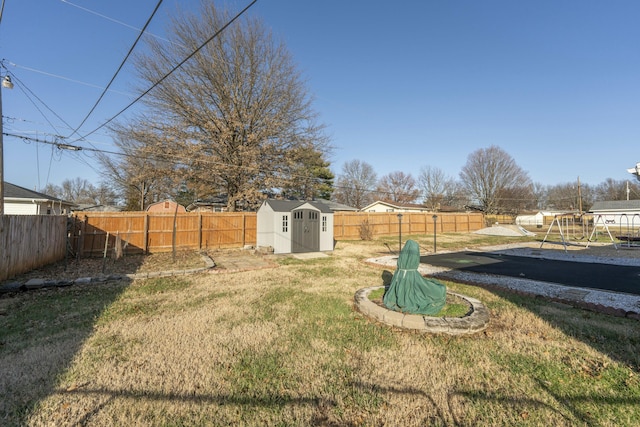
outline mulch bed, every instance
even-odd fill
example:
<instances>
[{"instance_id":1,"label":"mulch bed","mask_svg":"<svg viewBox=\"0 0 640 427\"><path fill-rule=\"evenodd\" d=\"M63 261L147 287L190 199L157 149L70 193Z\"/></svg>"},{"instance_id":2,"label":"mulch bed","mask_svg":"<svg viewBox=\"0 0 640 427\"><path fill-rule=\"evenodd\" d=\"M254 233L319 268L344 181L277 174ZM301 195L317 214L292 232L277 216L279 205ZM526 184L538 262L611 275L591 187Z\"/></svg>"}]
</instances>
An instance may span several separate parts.
<instances>
[{"instance_id":1,"label":"mulch bed","mask_svg":"<svg viewBox=\"0 0 640 427\"><path fill-rule=\"evenodd\" d=\"M14 282L23 282L32 279L60 280L62 279L71 280L84 277L93 277L105 275L118 275L142 273L176 270L204 267L205 263L200 253L193 251L177 251L174 261L173 253L159 253L144 255L127 255L118 259L112 258L90 258L68 259L33 270L8 280Z\"/></svg>"}]
</instances>

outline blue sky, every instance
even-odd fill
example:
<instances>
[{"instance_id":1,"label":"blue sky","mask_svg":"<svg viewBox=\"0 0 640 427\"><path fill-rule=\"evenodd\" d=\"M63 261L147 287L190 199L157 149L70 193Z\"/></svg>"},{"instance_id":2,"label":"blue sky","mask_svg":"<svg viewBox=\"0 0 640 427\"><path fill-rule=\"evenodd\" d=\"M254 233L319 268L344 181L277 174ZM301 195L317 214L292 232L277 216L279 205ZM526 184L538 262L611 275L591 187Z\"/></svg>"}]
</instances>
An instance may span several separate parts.
<instances>
[{"instance_id":1,"label":"blue sky","mask_svg":"<svg viewBox=\"0 0 640 427\"><path fill-rule=\"evenodd\" d=\"M339 174L344 162L356 159L370 163L380 176L399 170L417 177L422 166L436 166L455 179L471 154L478 149L496 145L507 151L535 182L551 185L576 181L596 185L608 178L620 180L634 179L626 170L640 161L640 59L640 1L588 1L414 0L401 2L352 0L259 0L247 13L261 18L288 47L315 100L314 104L335 148L331 161L334 172ZM5 132L53 141L53 135L69 136L90 110L138 35L132 27L142 28L158 1L154 0L7 0L0 25L0 53L9 71L21 81L13 90L1 89ZM5 180L29 188L43 188L47 183L60 184L64 179L85 178L96 185L100 180L99 166L89 152L77 153L52 149L51 145L4 137ZM125 107L133 98L134 70L126 65L110 91L81 129L82 135L91 131ZM148 30L161 38L169 17L177 8L198 9L198 1L165 0ZM60 141L113 151L109 133L103 129L76 143L76 137ZM239 12L249 1L220 2Z\"/></svg>"}]
</instances>

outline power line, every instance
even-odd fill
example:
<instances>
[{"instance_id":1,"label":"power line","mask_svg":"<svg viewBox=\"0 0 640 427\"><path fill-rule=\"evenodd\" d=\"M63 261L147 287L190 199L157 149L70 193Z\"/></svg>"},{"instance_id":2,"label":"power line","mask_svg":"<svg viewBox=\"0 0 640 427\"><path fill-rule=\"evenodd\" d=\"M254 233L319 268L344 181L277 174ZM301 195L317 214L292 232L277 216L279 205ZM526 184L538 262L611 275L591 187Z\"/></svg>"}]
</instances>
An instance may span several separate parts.
<instances>
[{"instance_id":1,"label":"power line","mask_svg":"<svg viewBox=\"0 0 640 427\"><path fill-rule=\"evenodd\" d=\"M100 13L94 11L70 2L66 0L59 0L62 2L69 5L77 8L86 12L107 20L136 31L143 31L138 28ZM167 39L152 33L144 31L144 33L158 39L171 43L171 41Z\"/></svg>"},{"instance_id":2,"label":"power line","mask_svg":"<svg viewBox=\"0 0 640 427\"><path fill-rule=\"evenodd\" d=\"M28 136L4 132L4 136L17 138L22 140L52 145L61 150L65 150L70 151L77 155L81 152L85 153L89 152L114 155L139 159L149 161L163 161L172 160L176 165L185 166L189 166L188 162L191 158L185 156L160 154L152 152L146 152L142 149L138 155L94 148L79 146L60 142L60 138L56 135L50 135L57 139L55 142L45 140ZM244 169L258 173L279 173L278 169L268 169L258 166L236 165L210 159L197 159L203 163L219 167ZM333 185L332 187L337 190L355 190L369 194L373 193L382 195L393 196L392 192L377 189L353 187L341 185ZM508 201L535 202L537 199L521 198L498 198L497 201ZM329 180L315 177L314 180L318 183L325 183ZM309 178L305 175L293 174L289 174L290 177ZM426 198L426 194L420 193L417 198ZM458 197L452 199L461 200L467 200L467 197ZM77 159L82 160L79 156Z\"/></svg>"},{"instance_id":3,"label":"power line","mask_svg":"<svg viewBox=\"0 0 640 427\"><path fill-rule=\"evenodd\" d=\"M52 125L49 123L45 123L32 120L9 116L3 115L2 118L7 121L7 124L15 125L15 122L24 123L29 123L35 125L43 126ZM22 130L12 129L17 132L30 133L41 133L40 131L34 130ZM101 141L96 141L84 140L87 142L97 144L112 144ZM65 126L58 126L59 128L68 130L72 130L73 128ZM106 137L110 137L112 136L104 133L99 133L97 135Z\"/></svg>"},{"instance_id":4,"label":"power line","mask_svg":"<svg viewBox=\"0 0 640 427\"><path fill-rule=\"evenodd\" d=\"M86 82L60 75L40 70L30 67L17 64L10 61L3 60L2 63L3 67L6 69L5 63L17 68L23 69L28 71L63 80L93 88L100 89L104 89L104 87L94 84ZM119 91L112 89L108 89L109 92L115 93L129 97L133 96L132 94Z\"/></svg>"},{"instance_id":5,"label":"power line","mask_svg":"<svg viewBox=\"0 0 640 427\"><path fill-rule=\"evenodd\" d=\"M0 62L0 66L18 83L18 88L24 93L27 98L34 106L40 113L47 122L55 131L59 133L56 127L47 117L33 100L31 97L32 96L36 99L48 110L57 118L68 127L71 127L67 122L50 107L41 99L20 79L13 73L7 69L4 63ZM24 91L26 90L29 94Z\"/></svg>"},{"instance_id":6,"label":"power line","mask_svg":"<svg viewBox=\"0 0 640 427\"><path fill-rule=\"evenodd\" d=\"M138 43L142 36L143 36L146 29L150 24L154 16L164 0L159 0L150 16L147 20L144 26L140 31L136 39L107 85L104 89L99 97L93 106L78 126L73 131L69 136L69 137L77 132L91 115L101 101L108 90L122 69Z\"/></svg>"},{"instance_id":7,"label":"power line","mask_svg":"<svg viewBox=\"0 0 640 427\"><path fill-rule=\"evenodd\" d=\"M197 48L189 55L174 67L166 74L125 107L105 122L92 131L84 135L81 139L85 138L110 123L154 89L196 54L242 15L252 6L258 1L254 0L237 14L228 22Z\"/></svg>"}]
</instances>

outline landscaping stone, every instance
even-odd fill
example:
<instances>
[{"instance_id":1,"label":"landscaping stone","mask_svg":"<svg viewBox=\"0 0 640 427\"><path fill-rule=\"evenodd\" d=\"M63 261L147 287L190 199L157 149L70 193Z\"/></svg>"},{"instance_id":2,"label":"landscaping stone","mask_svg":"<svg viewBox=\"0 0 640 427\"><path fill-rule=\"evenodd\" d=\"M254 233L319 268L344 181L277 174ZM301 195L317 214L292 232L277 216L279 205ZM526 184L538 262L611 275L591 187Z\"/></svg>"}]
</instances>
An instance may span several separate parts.
<instances>
[{"instance_id":1,"label":"landscaping stone","mask_svg":"<svg viewBox=\"0 0 640 427\"><path fill-rule=\"evenodd\" d=\"M46 281L43 279L36 278L28 280L25 284L25 288L29 290L42 288L46 286Z\"/></svg>"},{"instance_id":2,"label":"landscaping stone","mask_svg":"<svg viewBox=\"0 0 640 427\"><path fill-rule=\"evenodd\" d=\"M389 310L369 300L368 296L371 291L384 288L378 286L362 289L357 291L354 298L356 307L361 313L377 321L396 327L430 333L454 335L460 335L476 333L485 329L489 322L489 312L481 301L458 293L448 292L448 293L466 301L472 308L465 317L436 317L402 313Z\"/></svg>"},{"instance_id":3,"label":"landscaping stone","mask_svg":"<svg viewBox=\"0 0 640 427\"><path fill-rule=\"evenodd\" d=\"M4 284L0 287L0 293L18 292L24 289L23 284L18 282L12 282Z\"/></svg>"}]
</instances>

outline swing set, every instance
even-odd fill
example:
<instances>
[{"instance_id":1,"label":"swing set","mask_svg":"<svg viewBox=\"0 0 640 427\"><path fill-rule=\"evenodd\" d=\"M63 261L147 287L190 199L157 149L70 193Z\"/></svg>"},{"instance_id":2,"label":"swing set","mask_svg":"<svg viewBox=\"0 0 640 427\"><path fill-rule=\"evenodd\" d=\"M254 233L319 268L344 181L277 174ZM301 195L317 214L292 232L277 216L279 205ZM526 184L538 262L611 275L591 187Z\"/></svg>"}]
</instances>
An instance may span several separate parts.
<instances>
[{"instance_id":1,"label":"swing set","mask_svg":"<svg viewBox=\"0 0 640 427\"><path fill-rule=\"evenodd\" d=\"M625 213L620 215L619 231L617 239L621 241L626 242L626 247L640 247L640 214L636 213L631 217L631 221L629 221L629 216ZM622 230L623 224L623 218L626 222L626 231L624 234ZM638 222L636 225L636 219Z\"/></svg>"},{"instance_id":2,"label":"swing set","mask_svg":"<svg viewBox=\"0 0 640 427\"><path fill-rule=\"evenodd\" d=\"M615 249L617 249L616 243L609 229L608 224L602 214L596 215L593 224L593 228L589 235L589 218L582 214L570 213L555 214L540 247L541 249L555 226L558 230L565 253L569 244L577 244L568 242L570 239L577 240L582 240L588 236L586 245L587 249L589 245L593 240L594 234L597 234L598 224L602 223L609 236L610 239L613 244ZM576 226L576 217L579 221L579 226ZM638 239L640 242L640 235Z\"/></svg>"}]
</instances>

